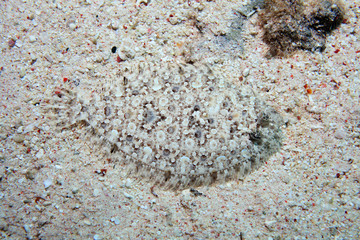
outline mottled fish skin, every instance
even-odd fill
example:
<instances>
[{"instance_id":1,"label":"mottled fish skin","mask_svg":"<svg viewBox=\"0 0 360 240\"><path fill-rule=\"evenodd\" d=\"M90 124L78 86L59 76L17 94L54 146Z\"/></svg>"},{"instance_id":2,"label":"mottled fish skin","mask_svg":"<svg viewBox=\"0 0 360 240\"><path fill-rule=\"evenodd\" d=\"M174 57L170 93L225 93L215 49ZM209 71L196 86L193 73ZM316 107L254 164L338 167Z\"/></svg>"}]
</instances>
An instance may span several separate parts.
<instances>
[{"instance_id":1,"label":"mottled fish skin","mask_svg":"<svg viewBox=\"0 0 360 240\"><path fill-rule=\"evenodd\" d=\"M62 104L62 108L57 108L55 116L61 126L77 127L77 123L87 126L85 131L92 134L90 139L102 145L101 149L125 166L130 175L146 179L167 189L182 189L239 179L261 166L269 157L280 149L282 136L280 128L283 124L281 116L273 109L256 97L249 86L236 86L218 76L214 75L210 69L204 66L195 66L187 64L169 64L143 63L133 64L123 66L118 78L103 82L97 81L89 99L84 100L76 94L64 91L61 101L55 99L51 105Z\"/></svg>"}]
</instances>

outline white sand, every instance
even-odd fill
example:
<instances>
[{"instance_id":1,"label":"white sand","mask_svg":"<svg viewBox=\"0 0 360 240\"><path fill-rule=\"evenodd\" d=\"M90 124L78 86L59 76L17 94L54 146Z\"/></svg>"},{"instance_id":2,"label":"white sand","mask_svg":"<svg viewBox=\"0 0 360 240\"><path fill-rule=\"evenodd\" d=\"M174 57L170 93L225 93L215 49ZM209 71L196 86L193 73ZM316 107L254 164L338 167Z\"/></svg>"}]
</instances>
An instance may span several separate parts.
<instances>
[{"instance_id":1,"label":"white sand","mask_svg":"<svg viewBox=\"0 0 360 240\"><path fill-rule=\"evenodd\" d=\"M120 165L101 155L101 147L88 145L80 128L75 128L61 132L53 128L41 112L40 106L61 87L76 88L76 83L83 80L115 78L119 64L117 56L126 61L147 56L168 61L181 61L184 55L189 57L188 44L202 44L216 35L227 33L234 16L232 10L241 7L241 1L145 1L108 1L102 0L40 1L1 1L0 28L1 41L0 78L1 82L0 127L0 201L0 238L11 239L240 239L360 239L359 160L360 78L359 74L360 42L360 1L348 1L346 21L328 37L326 50L322 53L299 52L290 58L278 59L264 59L267 47L262 41L256 21L256 13L244 24L244 52L241 58L236 57L240 52L215 47L213 51L201 50L192 57L198 62L211 64L216 71L237 85L244 71L249 73L240 84L251 84L259 95L288 120L282 150L271 158L264 166L241 181L196 189L204 195L198 196L188 190L179 192L165 191L155 187L152 191L152 184L125 177ZM193 14L197 14L205 32L201 36L192 19ZM112 46L117 46L117 53L111 53ZM147 6L140 2L150 2Z\"/></svg>"}]
</instances>

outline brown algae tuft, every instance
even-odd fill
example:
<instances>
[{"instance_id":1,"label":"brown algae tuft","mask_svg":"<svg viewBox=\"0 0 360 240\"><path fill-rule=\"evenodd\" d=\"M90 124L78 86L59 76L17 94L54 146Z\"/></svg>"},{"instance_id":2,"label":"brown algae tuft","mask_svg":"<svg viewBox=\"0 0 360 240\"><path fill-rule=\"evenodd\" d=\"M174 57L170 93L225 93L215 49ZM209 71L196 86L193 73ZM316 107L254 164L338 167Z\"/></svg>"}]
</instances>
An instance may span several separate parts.
<instances>
[{"instance_id":1,"label":"brown algae tuft","mask_svg":"<svg viewBox=\"0 0 360 240\"><path fill-rule=\"evenodd\" d=\"M342 23L344 16L344 9L339 1L331 0L312 1L292 0L266 0L259 14L260 24L264 32L263 37L263 41L269 45L269 56L286 56L297 50L322 51L325 49L325 41L328 34Z\"/></svg>"}]
</instances>

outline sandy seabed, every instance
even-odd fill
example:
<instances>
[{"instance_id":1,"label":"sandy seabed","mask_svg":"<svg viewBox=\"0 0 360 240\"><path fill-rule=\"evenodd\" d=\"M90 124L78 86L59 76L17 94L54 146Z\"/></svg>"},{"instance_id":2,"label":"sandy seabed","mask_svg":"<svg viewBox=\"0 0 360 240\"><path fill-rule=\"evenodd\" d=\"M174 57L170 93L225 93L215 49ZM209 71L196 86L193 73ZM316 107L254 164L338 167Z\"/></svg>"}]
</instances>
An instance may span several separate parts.
<instances>
[{"instance_id":1,"label":"sandy seabed","mask_svg":"<svg viewBox=\"0 0 360 240\"><path fill-rule=\"evenodd\" d=\"M162 1L150 0L127 1L83 0L25 1L14 0L0 2L0 31L2 56L0 60L1 99L0 110L0 238L5 239L360 239L360 176L359 172L360 156L360 103L360 41L360 1L346 1L346 19L327 39L324 53L297 52L289 58L266 58L267 47L262 41L256 13L244 21L240 33L231 25L237 17L235 10L242 8L244 1ZM57 96L59 89L68 88L74 89L83 82L101 78L108 79L114 78L122 62L139 60L177 62L188 61L210 65L213 70L238 86L251 85L256 93L283 116L287 123L283 130L285 136L282 149L259 169L242 180L181 191L166 191L133 176L126 176L121 166L101 155L101 147L89 144L82 128L56 129L41 109L48 99ZM229 33L240 39L234 49L234 41L229 45L223 37Z\"/></svg>"}]
</instances>

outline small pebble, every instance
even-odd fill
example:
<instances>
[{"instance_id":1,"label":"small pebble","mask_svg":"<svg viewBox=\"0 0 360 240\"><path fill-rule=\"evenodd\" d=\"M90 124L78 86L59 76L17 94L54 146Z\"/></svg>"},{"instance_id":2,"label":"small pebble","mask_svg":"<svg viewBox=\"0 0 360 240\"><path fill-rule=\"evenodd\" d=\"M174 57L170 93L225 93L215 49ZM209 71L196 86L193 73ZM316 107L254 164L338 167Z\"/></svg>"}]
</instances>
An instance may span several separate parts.
<instances>
[{"instance_id":1,"label":"small pebble","mask_svg":"<svg viewBox=\"0 0 360 240\"><path fill-rule=\"evenodd\" d=\"M44 201L43 204L43 206L47 206L51 205L51 202L49 201Z\"/></svg>"},{"instance_id":2,"label":"small pebble","mask_svg":"<svg viewBox=\"0 0 360 240\"><path fill-rule=\"evenodd\" d=\"M247 67L245 70L244 68L243 75L245 77L247 77L249 75L250 71L249 67L248 69Z\"/></svg>"},{"instance_id":3,"label":"small pebble","mask_svg":"<svg viewBox=\"0 0 360 240\"><path fill-rule=\"evenodd\" d=\"M97 234L94 235L94 240L101 240L101 237Z\"/></svg>"},{"instance_id":4,"label":"small pebble","mask_svg":"<svg viewBox=\"0 0 360 240\"><path fill-rule=\"evenodd\" d=\"M133 196L125 192L123 192L124 196L129 199L133 199Z\"/></svg>"},{"instance_id":5,"label":"small pebble","mask_svg":"<svg viewBox=\"0 0 360 240\"><path fill-rule=\"evenodd\" d=\"M48 188L52 185L52 181L49 179L45 180L43 183L46 190Z\"/></svg>"},{"instance_id":6,"label":"small pebble","mask_svg":"<svg viewBox=\"0 0 360 240\"><path fill-rule=\"evenodd\" d=\"M131 179L127 178L129 179L126 179L125 186L127 188L131 188L132 183Z\"/></svg>"},{"instance_id":7,"label":"small pebble","mask_svg":"<svg viewBox=\"0 0 360 240\"><path fill-rule=\"evenodd\" d=\"M84 224L85 224L89 226L91 225L91 221L89 219L85 219L83 220Z\"/></svg>"},{"instance_id":8,"label":"small pebble","mask_svg":"<svg viewBox=\"0 0 360 240\"><path fill-rule=\"evenodd\" d=\"M28 37L30 38L29 39L30 43L32 43L36 41L36 37L32 35Z\"/></svg>"},{"instance_id":9,"label":"small pebble","mask_svg":"<svg viewBox=\"0 0 360 240\"><path fill-rule=\"evenodd\" d=\"M73 189L72 187L72 192L73 194L77 194L79 191L79 189L75 187Z\"/></svg>"},{"instance_id":10,"label":"small pebble","mask_svg":"<svg viewBox=\"0 0 360 240\"><path fill-rule=\"evenodd\" d=\"M31 13L28 17L29 20L33 20L35 17L34 13Z\"/></svg>"},{"instance_id":11,"label":"small pebble","mask_svg":"<svg viewBox=\"0 0 360 240\"><path fill-rule=\"evenodd\" d=\"M17 133L21 134L23 131L24 127L22 126L21 126L17 129Z\"/></svg>"},{"instance_id":12,"label":"small pebble","mask_svg":"<svg viewBox=\"0 0 360 240\"><path fill-rule=\"evenodd\" d=\"M47 54L43 57L45 57L45 59L51 63L55 62L54 61L52 57L48 54Z\"/></svg>"},{"instance_id":13,"label":"small pebble","mask_svg":"<svg viewBox=\"0 0 360 240\"><path fill-rule=\"evenodd\" d=\"M30 142L34 144L38 142L39 140L39 138L35 136L32 138L31 138Z\"/></svg>"},{"instance_id":14,"label":"small pebble","mask_svg":"<svg viewBox=\"0 0 360 240\"><path fill-rule=\"evenodd\" d=\"M28 233L30 232L30 226L26 224L23 226L25 231Z\"/></svg>"},{"instance_id":15,"label":"small pebble","mask_svg":"<svg viewBox=\"0 0 360 240\"><path fill-rule=\"evenodd\" d=\"M75 210L80 208L80 206L81 205L77 204L71 209Z\"/></svg>"},{"instance_id":16,"label":"small pebble","mask_svg":"<svg viewBox=\"0 0 360 240\"><path fill-rule=\"evenodd\" d=\"M23 44L21 40L17 40L15 45L19 48L21 48Z\"/></svg>"},{"instance_id":17,"label":"small pebble","mask_svg":"<svg viewBox=\"0 0 360 240\"><path fill-rule=\"evenodd\" d=\"M71 23L70 22L69 27L71 30L75 30L77 26L75 25L77 24Z\"/></svg>"},{"instance_id":18,"label":"small pebble","mask_svg":"<svg viewBox=\"0 0 360 240\"><path fill-rule=\"evenodd\" d=\"M94 189L93 194L95 197L99 196L101 194L99 189Z\"/></svg>"},{"instance_id":19,"label":"small pebble","mask_svg":"<svg viewBox=\"0 0 360 240\"><path fill-rule=\"evenodd\" d=\"M360 210L360 200L356 199L354 199L353 201L352 199L352 204L353 204L355 209L358 210Z\"/></svg>"},{"instance_id":20,"label":"small pebble","mask_svg":"<svg viewBox=\"0 0 360 240\"><path fill-rule=\"evenodd\" d=\"M44 209L45 208L38 205L35 205L35 208L39 211L43 211Z\"/></svg>"},{"instance_id":21,"label":"small pebble","mask_svg":"<svg viewBox=\"0 0 360 240\"><path fill-rule=\"evenodd\" d=\"M19 74L21 79L22 78L26 75L26 70L23 68L21 68Z\"/></svg>"},{"instance_id":22,"label":"small pebble","mask_svg":"<svg viewBox=\"0 0 360 240\"><path fill-rule=\"evenodd\" d=\"M251 206L250 206L246 209L249 211L253 211L255 209Z\"/></svg>"},{"instance_id":23,"label":"small pebble","mask_svg":"<svg viewBox=\"0 0 360 240\"><path fill-rule=\"evenodd\" d=\"M306 108L307 111L311 113L320 114L324 112L323 109L320 108L315 106L311 106L313 107Z\"/></svg>"},{"instance_id":24,"label":"small pebble","mask_svg":"<svg viewBox=\"0 0 360 240\"><path fill-rule=\"evenodd\" d=\"M17 143L22 143L24 140L24 136L22 135L16 134L18 135L14 135L13 138L13 140Z\"/></svg>"},{"instance_id":25,"label":"small pebble","mask_svg":"<svg viewBox=\"0 0 360 240\"><path fill-rule=\"evenodd\" d=\"M182 190L182 199L185 201L190 201L192 197L191 198L191 194L188 190L184 190L183 192Z\"/></svg>"},{"instance_id":26,"label":"small pebble","mask_svg":"<svg viewBox=\"0 0 360 240\"><path fill-rule=\"evenodd\" d=\"M105 182L105 177L99 177L98 180L103 182L104 180Z\"/></svg>"},{"instance_id":27,"label":"small pebble","mask_svg":"<svg viewBox=\"0 0 360 240\"><path fill-rule=\"evenodd\" d=\"M275 226L273 225L277 222L275 220L271 220L269 221L265 221L265 223L264 223L267 228L271 229Z\"/></svg>"},{"instance_id":28,"label":"small pebble","mask_svg":"<svg viewBox=\"0 0 360 240\"><path fill-rule=\"evenodd\" d=\"M44 156L44 152L45 153L43 149L40 149L36 155L34 156L39 159Z\"/></svg>"},{"instance_id":29,"label":"small pebble","mask_svg":"<svg viewBox=\"0 0 360 240\"><path fill-rule=\"evenodd\" d=\"M34 180L37 172L35 169L30 169L29 171L28 169L25 175L26 178L30 180Z\"/></svg>"},{"instance_id":30,"label":"small pebble","mask_svg":"<svg viewBox=\"0 0 360 240\"><path fill-rule=\"evenodd\" d=\"M117 218L112 218L110 219L112 223L113 222L115 225L119 225L120 224L120 220Z\"/></svg>"},{"instance_id":31,"label":"small pebble","mask_svg":"<svg viewBox=\"0 0 360 240\"><path fill-rule=\"evenodd\" d=\"M111 29L115 30L119 29L119 25L118 22L114 21L110 24Z\"/></svg>"},{"instance_id":32,"label":"small pebble","mask_svg":"<svg viewBox=\"0 0 360 240\"><path fill-rule=\"evenodd\" d=\"M334 133L335 138L339 139L343 139L347 137L347 135L345 131L342 129L340 128L336 130L335 135Z\"/></svg>"},{"instance_id":33,"label":"small pebble","mask_svg":"<svg viewBox=\"0 0 360 240\"><path fill-rule=\"evenodd\" d=\"M33 131L35 128L35 124L31 124L29 125L25 127L24 126L23 133L27 133Z\"/></svg>"}]
</instances>

